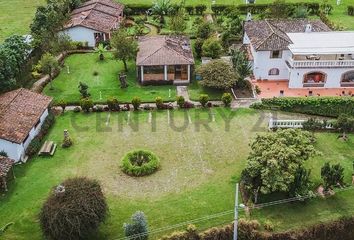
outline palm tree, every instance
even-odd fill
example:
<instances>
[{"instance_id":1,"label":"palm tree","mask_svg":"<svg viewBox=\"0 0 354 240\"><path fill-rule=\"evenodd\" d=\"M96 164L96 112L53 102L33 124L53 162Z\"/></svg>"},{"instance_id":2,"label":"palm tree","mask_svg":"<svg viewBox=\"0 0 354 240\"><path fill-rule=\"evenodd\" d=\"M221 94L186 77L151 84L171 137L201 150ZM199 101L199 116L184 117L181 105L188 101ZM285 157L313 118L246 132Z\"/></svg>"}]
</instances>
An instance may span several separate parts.
<instances>
[{"instance_id":1,"label":"palm tree","mask_svg":"<svg viewBox=\"0 0 354 240\"><path fill-rule=\"evenodd\" d=\"M157 15L160 17L160 23L163 24L165 23L164 16L169 14L172 10L172 6L170 0L157 0L154 4L152 8L151 7L152 14Z\"/></svg>"},{"instance_id":2,"label":"palm tree","mask_svg":"<svg viewBox=\"0 0 354 240\"><path fill-rule=\"evenodd\" d=\"M237 82L240 87L244 87L246 85L245 78L249 77L252 73L252 67L246 56L244 52L238 51L234 51L233 49L232 54L232 59L231 57L233 67L235 71L238 76L238 80Z\"/></svg>"},{"instance_id":3,"label":"palm tree","mask_svg":"<svg viewBox=\"0 0 354 240\"><path fill-rule=\"evenodd\" d=\"M95 50L95 52L99 54L99 58L100 60L104 60L104 52L108 51L107 50L107 46L106 48L101 42L94 50Z\"/></svg>"}]
</instances>

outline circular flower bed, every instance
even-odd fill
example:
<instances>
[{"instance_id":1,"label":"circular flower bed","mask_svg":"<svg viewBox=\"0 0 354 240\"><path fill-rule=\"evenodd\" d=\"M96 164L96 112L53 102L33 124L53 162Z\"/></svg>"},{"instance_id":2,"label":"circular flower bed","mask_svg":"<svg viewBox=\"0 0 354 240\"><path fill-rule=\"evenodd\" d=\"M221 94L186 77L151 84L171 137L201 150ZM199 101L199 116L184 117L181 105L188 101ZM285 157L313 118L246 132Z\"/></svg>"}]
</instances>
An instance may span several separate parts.
<instances>
[{"instance_id":1,"label":"circular flower bed","mask_svg":"<svg viewBox=\"0 0 354 240\"><path fill-rule=\"evenodd\" d=\"M151 152L150 151L142 150L136 150L126 154L122 159L122 163L121 168L123 172L129 175L134 176L144 176L149 175L157 171L160 165L160 161L158 157Z\"/></svg>"}]
</instances>

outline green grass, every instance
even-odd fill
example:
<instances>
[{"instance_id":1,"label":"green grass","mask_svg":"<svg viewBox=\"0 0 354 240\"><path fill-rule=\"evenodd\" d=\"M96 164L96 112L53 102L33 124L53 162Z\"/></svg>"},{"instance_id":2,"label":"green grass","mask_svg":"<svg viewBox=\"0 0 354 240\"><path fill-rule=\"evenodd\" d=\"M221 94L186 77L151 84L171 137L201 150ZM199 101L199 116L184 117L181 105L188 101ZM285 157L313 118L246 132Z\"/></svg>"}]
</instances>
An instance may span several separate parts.
<instances>
[{"instance_id":1,"label":"green grass","mask_svg":"<svg viewBox=\"0 0 354 240\"><path fill-rule=\"evenodd\" d=\"M29 26L35 13L36 7L46 2L43 0L14 0L10 1L0 1L0 22L2 23L0 27L0 42L12 34L25 34L29 32ZM354 5L354 1L350 0L342 1L342 5L337 6L335 0L332 0L328 2L333 5L334 9L330 19L337 23L341 24L348 30L354 30L354 16L348 16L346 12L348 4ZM205 4L209 6L211 5L211 0L186 0L186 5L190 5ZM217 0L217 3L234 4L242 4L245 2L242 0ZM153 0L136 0L133 2L137 4L142 3L153 3ZM314 2L321 2L321 0L309 1L311 0L288 0L288 2L301 2L305 1ZM267 3L272 2L272 0L258 0L257 3ZM126 4L131 3L131 0L122 0L121 2ZM181 2L178 0L174 0L171 2Z\"/></svg>"},{"instance_id":2,"label":"green grass","mask_svg":"<svg viewBox=\"0 0 354 240\"><path fill-rule=\"evenodd\" d=\"M116 96L118 100L124 102L131 102L132 98L136 96L140 97L145 102L154 102L156 97L159 96L166 100L174 100L176 95L176 87L171 85L167 86L142 86L137 82L136 75L136 68L134 63L130 61L128 68L129 72L127 76L128 88L121 89L118 74L124 70L123 63L114 59L110 53L105 53L105 61L100 61L97 54L91 53L89 54L75 54L66 58L65 65L62 69L58 77L53 80L53 89L51 89L49 84L45 87L44 92L47 95L54 97L54 101L56 102L64 98L69 103L79 102L80 96L78 89L79 82L85 82L89 87L89 92L93 101L105 103L109 97ZM95 71L99 72L97 76L92 75ZM169 99L169 91L171 88L171 96ZM68 66L70 73L66 70Z\"/></svg>"},{"instance_id":3,"label":"green grass","mask_svg":"<svg viewBox=\"0 0 354 240\"><path fill-rule=\"evenodd\" d=\"M234 199L234 179L238 179L243 168L249 151L249 143L256 133L266 131L267 121L262 113L254 110L246 109L236 110L230 124L230 131L226 132L222 114L228 116L232 113L222 107L210 110L216 113L214 122L209 123L210 131L203 126L198 130L198 123L205 123L209 117L208 110L171 111L169 125L167 111L153 112L153 122L149 123L149 112L131 113L129 117L127 112L110 113L109 129L105 128L109 113L88 114L68 112L58 118L46 139L59 143L63 140L63 130L67 128L75 144L70 149L63 149L59 146L53 157L35 157L25 164L15 167L16 179L10 182L9 192L0 197L0 227L9 222L15 222L4 235L4 239L42 239L38 218L40 207L52 188L68 177L77 176L87 176L100 180L109 204L110 212L108 219L100 228L99 236L94 236L93 239L116 239L122 237L122 224L128 221L132 213L138 210L144 211L148 218L150 230L159 228L233 209ZM305 204L295 203L254 211L251 216L258 219L262 222L269 218L275 225L277 230L300 227L354 213L354 200L352 191L337 194L333 197L325 200L319 199L311 201ZM323 155L310 159L306 165L312 169L312 178L316 184L320 182L319 173L321 165L326 161L341 162L346 169L345 182L351 182L352 163L354 154L353 143L354 136L350 135L350 141L344 142L337 140L337 134L325 133L318 133L316 147ZM161 169L153 175L142 178L131 178L122 173L119 168L119 161L125 153L139 147L153 151L161 159ZM200 229L231 222L234 216L231 212L229 215L196 223ZM279 118L304 118L300 116L279 113ZM151 236L152 240L170 231ZM188 114L193 124L189 124ZM185 129L177 129L185 124ZM259 125L253 126L260 120Z\"/></svg>"},{"instance_id":4,"label":"green grass","mask_svg":"<svg viewBox=\"0 0 354 240\"><path fill-rule=\"evenodd\" d=\"M201 94L206 94L209 96L209 100L215 100L220 101L222 96L222 94L226 91L221 90L204 87L202 87L195 79L188 87L188 92L190 99L194 101L198 101Z\"/></svg>"}]
</instances>

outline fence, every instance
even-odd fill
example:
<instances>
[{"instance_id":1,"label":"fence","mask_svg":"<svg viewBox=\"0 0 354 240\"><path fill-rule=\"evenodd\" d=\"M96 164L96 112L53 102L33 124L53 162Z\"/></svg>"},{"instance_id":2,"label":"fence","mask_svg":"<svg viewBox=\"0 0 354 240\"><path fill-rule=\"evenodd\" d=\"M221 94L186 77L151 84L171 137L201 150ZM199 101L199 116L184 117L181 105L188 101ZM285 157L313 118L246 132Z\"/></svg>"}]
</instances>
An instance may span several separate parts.
<instances>
[{"instance_id":1,"label":"fence","mask_svg":"<svg viewBox=\"0 0 354 240\"><path fill-rule=\"evenodd\" d=\"M269 129L280 128L303 128L303 123L307 121L308 120L281 120L270 118L268 125ZM333 123L326 123L324 129L333 129Z\"/></svg>"}]
</instances>

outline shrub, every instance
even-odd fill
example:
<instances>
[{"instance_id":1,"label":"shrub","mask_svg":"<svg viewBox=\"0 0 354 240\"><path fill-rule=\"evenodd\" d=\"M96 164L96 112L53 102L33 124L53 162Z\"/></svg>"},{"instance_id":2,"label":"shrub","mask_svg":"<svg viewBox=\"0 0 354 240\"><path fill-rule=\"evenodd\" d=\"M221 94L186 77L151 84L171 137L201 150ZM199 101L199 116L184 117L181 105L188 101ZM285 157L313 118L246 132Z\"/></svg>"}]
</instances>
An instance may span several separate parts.
<instances>
[{"instance_id":1,"label":"shrub","mask_svg":"<svg viewBox=\"0 0 354 240\"><path fill-rule=\"evenodd\" d=\"M159 109L163 109L164 107L163 99L160 97L156 97L155 101L157 109L158 108Z\"/></svg>"},{"instance_id":2,"label":"shrub","mask_svg":"<svg viewBox=\"0 0 354 240\"><path fill-rule=\"evenodd\" d=\"M204 41L202 48L202 56L206 57L210 57L214 59L215 59L219 58L223 50L222 46L220 42L217 38L212 37Z\"/></svg>"},{"instance_id":3,"label":"shrub","mask_svg":"<svg viewBox=\"0 0 354 240\"><path fill-rule=\"evenodd\" d=\"M344 169L340 164L336 164L331 166L329 162L326 162L324 166L321 169L321 178L323 179L324 185L324 189L327 190L336 186L343 186L344 182Z\"/></svg>"},{"instance_id":4,"label":"shrub","mask_svg":"<svg viewBox=\"0 0 354 240\"><path fill-rule=\"evenodd\" d=\"M184 104L185 104L185 100L183 96L177 96L176 101L177 101L177 105L181 108L183 108Z\"/></svg>"},{"instance_id":5,"label":"shrub","mask_svg":"<svg viewBox=\"0 0 354 240\"><path fill-rule=\"evenodd\" d=\"M82 82L79 82L78 88L82 98L87 98L91 96L89 92L88 94L88 88L89 88L87 84Z\"/></svg>"},{"instance_id":6,"label":"shrub","mask_svg":"<svg viewBox=\"0 0 354 240\"><path fill-rule=\"evenodd\" d=\"M58 103L58 107L59 105L62 109L63 114L67 105L67 102L63 99L61 99Z\"/></svg>"},{"instance_id":7,"label":"shrub","mask_svg":"<svg viewBox=\"0 0 354 240\"><path fill-rule=\"evenodd\" d=\"M354 6L348 6L347 11L349 16L354 16Z\"/></svg>"},{"instance_id":8,"label":"shrub","mask_svg":"<svg viewBox=\"0 0 354 240\"><path fill-rule=\"evenodd\" d=\"M31 156L29 157L33 156L38 153L41 147L41 140L37 135L36 137L32 139L32 140L28 146L26 150L26 155Z\"/></svg>"},{"instance_id":9,"label":"shrub","mask_svg":"<svg viewBox=\"0 0 354 240\"><path fill-rule=\"evenodd\" d=\"M83 111L88 113L93 106L94 106L93 101L89 98L84 98L80 100L80 105Z\"/></svg>"},{"instance_id":10,"label":"shrub","mask_svg":"<svg viewBox=\"0 0 354 240\"><path fill-rule=\"evenodd\" d=\"M232 97L230 93L224 93L221 98L221 100L224 104L226 107L230 107L232 101Z\"/></svg>"},{"instance_id":11,"label":"shrub","mask_svg":"<svg viewBox=\"0 0 354 240\"><path fill-rule=\"evenodd\" d=\"M194 10L195 10L194 6L188 5L190 6L186 6L185 8L187 12L189 15L193 15L194 14Z\"/></svg>"},{"instance_id":12,"label":"shrub","mask_svg":"<svg viewBox=\"0 0 354 240\"><path fill-rule=\"evenodd\" d=\"M7 151L6 153L4 150L1 150L0 152L0 156L7 157L8 157Z\"/></svg>"},{"instance_id":13,"label":"shrub","mask_svg":"<svg viewBox=\"0 0 354 240\"><path fill-rule=\"evenodd\" d=\"M203 15L204 12L207 8L207 6L203 4L200 4L195 6L196 14L201 15Z\"/></svg>"},{"instance_id":14,"label":"shrub","mask_svg":"<svg viewBox=\"0 0 354 240\"><path fill-rule=\"evenodd\" d=\"M139 211L137 211L132 215L131 219L131 223L124 223L123 227L124 229L125 236L130 240L147 240L148 238L148 224L145 216L143 212Z\"/></svg>"},{"instance_id":15,"label":"shrub","mask_svg":"<svg viewBox=\"0 0 354 240\"><path fill-rule=\"evenodd\" d=\"M41 228L45 236L51 239L57 240L66 239L81 239L86 238L98 229L100 223L104 221L108 210L107 204L101 188L98 181L89 179L84 177L79 177L66 180L54 189L49 196L42 207L40 214L40 222Z\"/></svg>"},{"instance_id":16,"label":"shrub","mask_svg":"<svg viewBox=\"0 0 354 240\"><path fill-rule=\"evenodd\" d=\"M206 94L201 94L199 97L199 102L201 103L202 107L206 107L207 104L209 100L209 96Z\"/></svg>"},{"instance_id":17,"label":"shrub","mask_svg":"<svg viewBox=\"0 0 354 240\"><path fill-rule=\"evenodd\" d=\"M138 110L141 104L141 99L138 97L134 97L132 100L132 104L134 108L134 110Z\"/></svg>"},{"instance_id":18,"label":"shrub","mask_svg":"<svg viewBox=\"0 0 354 240\"><path fill-rule=\"evenodd\" d=\"M136 150L126 154L122 159L122 163L121 168L123 172L129 175L138 177L141 176L149 175L157 171L160 165L160 161L158 157L156 155L149 151L143 150Z\"/></svg>"},{"instance_id":19,"label":"shrub","mask_svg":"<svg viewBox=\"0 0 354 240\"><path fill-rule=\"evenodd\" d=\"M187 109L194 108L194 104L190 102L186 101L183 106L183 108Z\"/></svg>"},{"instance_id":20,"label":"shrub","mask_svg":"<svg viewBox=\"0 0 354 240\"><path fill-rule=\"evenodd\" d=\"M270 220L266 220L263 226L266 231L272 232L274 229L274 225Z\"/></svg>"},{"instance_id":21,"label":"shrub","mask_svg":"<svg viewBox=\"0 0 354 240\"><path fill-rule=\"evenodd\" d=\"M201 38L197 38L194 45L194 48L196 55L197 58L201 58L202 54L202 48L205 40Z\"/></svg>"},{"instance_id":22,"label":"shrub","mask_svg":"<svg viewBox=\"0 0 354 240\"><path fill-rule=\"evenodd\" d=\"M108 99L107 102L108 107L110 111L119 111L120 109L119 103L117 99L118 98L112 97Z\"/></svg>"},{"instance_id":23,"label":"shrub","mask_svg":"<svg viewBox=\"0 0 354 240\"><path fill-rule=\"evenodd\" d=\"M284 111L303 113L307 114L325 116L334 117L338 117L340 114L345 113L349 115L354 116L354 98L350 97L284 97L280 98L262 99L262 104L255 104L251 106L259 109L278 109Z\"/></svg>"},{"instance_id":24,"label":"shrub","mask_svg":"<svg viewBox=\"0 0 354 240\"><path fill-rule=\"evenodd\" d=\"M129 8L130 9L129 14L132 15L143 15L152 8L152 4L127 4L125 8Z\"/></svg>"},{"instance_id":25,"label":"shrub","mask_svg":"<svg viewBox=\"0 0 354 240\"><path fill-rule=\"evenodd\" d=\"M98 74L98 71L94 71L93 74L93 76L98 76L99 72Z\"/></svg>"}]
</instances>

